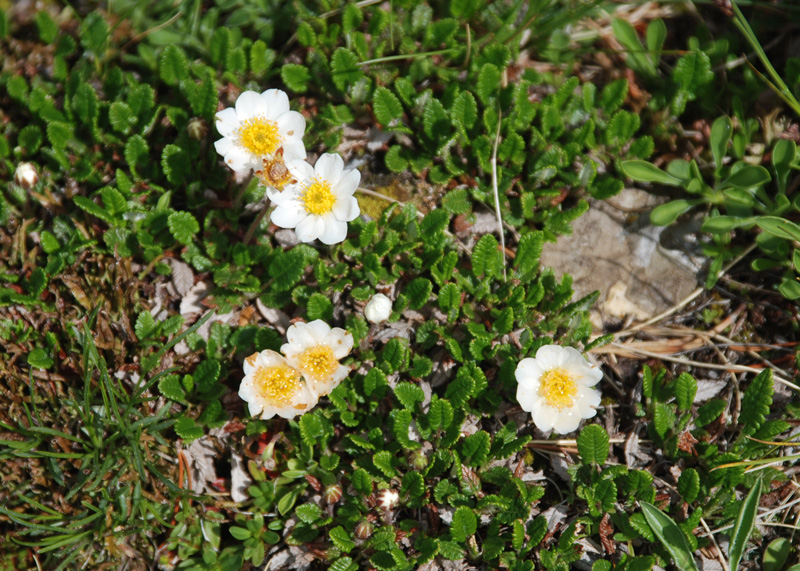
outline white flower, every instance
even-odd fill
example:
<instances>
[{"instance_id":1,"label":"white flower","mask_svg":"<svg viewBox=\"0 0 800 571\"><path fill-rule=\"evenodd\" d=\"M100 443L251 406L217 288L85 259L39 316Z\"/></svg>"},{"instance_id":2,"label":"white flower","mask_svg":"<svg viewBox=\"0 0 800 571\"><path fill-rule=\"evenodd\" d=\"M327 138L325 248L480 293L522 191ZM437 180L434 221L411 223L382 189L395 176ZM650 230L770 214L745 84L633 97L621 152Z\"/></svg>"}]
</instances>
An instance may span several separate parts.
<instances>
[{"instance_id":1,"label":"white flower","mask_svg":"<svg viewBox=\"0 0 800 571\"><path fill-rule=\"evenodd\" d=\"M388 319L392 310L392 301L385 295L377 292L369 301L365 306L364 313L367 320L374 324L378 324Z\"/></svg>"},{"instance_id":2,"label":"white flower","mask_svg":"<svg viewBox=\"0 0 800 571\"><path fill-rule=\"evenodd\" d=\"M303 242L310 242L316 239L329 245L341 242L345 239L347 232L347 223L358 217L360 210L357 200L353 195L358 187L361 175L356 169L344 170L344 162L339 155L326 153L319 158L314 167L302 160L286 160L286 166L297 182L287 185L281 193L268 188L268 196L278 207L271 213L271 221L281 228L294 228L298 238Z\"/></svg>"},{"instance_id":3,"label":"white flower","mask_svg":"<svg viewBox=\"0 0 800 571\"><path fill-rule=\"evenodd\" d=\"M279 151L283 153L283 160L305 159L306 153L302 140L305 128L305 120L300 113L290 110L287 93L277 89L271 89L259 94L253 91L245 91L238 97L234 108L226 108L216 114L216 128L223 137L215 142L215 148L224 158L227 165L239 175L248 174L251 169L262 169L265 160L270 161Z\"/></svg>"},{"instance_id":4,"label":"white flower","mask_svg":"<svg viewBox=\"0 0 800 571\"><path fill-rule=\"evenodd\" d=\"M316 320L309 323L296 323L287 328L286 337L289 342L281 346L281 350L290 365L300 371L314 391L321 396L329 394L349 373L350 369L346 366L340 364L340 360L348 355L353 346L353 338L350 333L340 328L332 328L322 320Z\"/></svg>"},{"instance_id":5,"label":"white flower","mask_svg":"<svg viewBox=\"0 0 800 571\"><path fill-rule=\"evenodd\" d=\"M39 175L35 166L28 162L23 162L18 165L14 175L14 182L19 186L25 189L31 189L39 182Z\"/></svg>"},{"instance_id":6,"label":"white flower","mask_svg":"<svg viewBox=\"0 0 800 571\"><path fill-rule=\"evenodd\" d=\"M247 357L244 363L245 376L240 386L239 396L248 403L250 414L266 420L276 415L287 419L306 412L317 404L318 396L307 384L299 371L289 365L284 357L274 351L266 350Z\"/></svg>"},{"instance_id":7,"label":"white flower","mask_svg":"<svg viewBox=\"0 0 800 571\"><path fill-rule=\"evenodd\" d=\"M572 348L553 345L545 345L538 350L535 358L524 358L517 366L515 375L518 383L517 392L517 399L523 410L531 413L533 422L540 430L545 431L552 429L561 434L566 434L577 429L581 420L594 417L601 399L600 394L594 387L602 378L603 374L599 367L590 365L578 351Z\"/></svg>"}]
</instances>

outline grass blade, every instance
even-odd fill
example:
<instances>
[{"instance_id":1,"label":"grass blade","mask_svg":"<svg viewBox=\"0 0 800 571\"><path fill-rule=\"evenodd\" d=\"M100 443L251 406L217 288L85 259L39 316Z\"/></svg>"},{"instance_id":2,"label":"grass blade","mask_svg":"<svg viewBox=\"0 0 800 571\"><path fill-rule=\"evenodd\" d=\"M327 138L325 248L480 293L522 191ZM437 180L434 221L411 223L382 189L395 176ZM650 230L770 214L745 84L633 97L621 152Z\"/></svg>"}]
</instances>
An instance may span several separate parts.
<instances>
[{"instance_id":1,"label":"grass blade","mask_svg":"<svg viewBox=\"0 0 800 571\"><path fill-rule=\"evenodd\" d=\"M644 516L653 532L672 557L677 567L685 571L698 571L685 536L675 522L666 514L648 502L640 502Z\"/></svg>"},{"instance_id":2,"label":"grass blade","mask_svg":"<svg viewBox=\"0 0 800 571\"><path fill-rule=\"evenodd\" d=\"M731 571L735 571L738 567L747 542L753 529L761 494L761 480L758 480L757 484L751 489L742 505L735 522L732 533L729 551L729 559Z\"/></svg>"}]
</instances>

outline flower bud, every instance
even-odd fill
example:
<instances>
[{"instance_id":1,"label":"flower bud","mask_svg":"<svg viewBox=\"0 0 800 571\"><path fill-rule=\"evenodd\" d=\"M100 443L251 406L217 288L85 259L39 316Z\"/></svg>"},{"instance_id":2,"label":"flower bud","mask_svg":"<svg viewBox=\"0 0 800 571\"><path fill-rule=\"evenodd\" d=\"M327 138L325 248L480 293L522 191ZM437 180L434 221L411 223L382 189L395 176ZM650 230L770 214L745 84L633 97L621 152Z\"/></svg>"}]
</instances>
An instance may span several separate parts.
<instances>
[{"instance_id":1,"label":"flower bud","mask_svg":"<svg viewBox=\"0 0 800 571\"><path fill-rule=\"evenodd\" d=\"M369 538L372 534L374 527L372 523L367 520L361 520L356 526L354 532L355 537L362 540Z\"/></svg>"},{"instance_id":2,"label":"flower bud","mask_svg":"<svg viewBox=\"0 0 800 571\"><path fill-rule=\"evenodd\" d=\"M192 139L201 140L205 138L209 130L207 122L201 118L194 118L190 119L187 125L187 132Z\"/></svg>"},{"instance_id":3,"label":"flower bud","mask_svg":"<svg viewBox=\"0 0 800 571\"><path fill-rule=\"evenodd\" d=\"M28 162L23 162L18 165L14 176L14 180L17 185L27 190L32 188L39 182L39 175L35 166Z\"/></svg>"},{"instance_id":4,"label":"flower bud","mask_svg":"<svg viewBox=\"0 0 800 571\"><path fill-rule=\"evenodd\" d=\"M343 490L341 485L335 484L327 487L324 492L324 497L325 501L329 504L334 504L340 500L343 494Z\"/></svg>"},{"instance_id":5,"label":"flower bud","mask_svg":"<svg viewBox=\"0 0 800 571\"><path fill-rule=\"evenodd\" d=\"M390 489L382 489L377 494L377 501L379 506L385 510L389 510L396 506L399 502L400 497L398 492L394 490Z\"/></svg>"},{"instance_id":6,"label":"flower bud","mask_svg":"<svg viewBox=\"0 0 800 571\"><path fill-rule=\"evenodd\" d=\"M367 304L364 310L364 313L367 320L374 324L378 324L388 319L392 310L392 301L384 294L378 293L373 296Z\"/></svg>"},{"instance_id":7,"label":"flower bud","mask_svg":"<svg viewBox=\"0 0 800 571\"><path fill-rule=\"evenodd\" d=\"M411 464L415 470L423 470L428 464L428 460L426 454L421 450L415 450L411 455Z\"/></svg>"}]
</instances>

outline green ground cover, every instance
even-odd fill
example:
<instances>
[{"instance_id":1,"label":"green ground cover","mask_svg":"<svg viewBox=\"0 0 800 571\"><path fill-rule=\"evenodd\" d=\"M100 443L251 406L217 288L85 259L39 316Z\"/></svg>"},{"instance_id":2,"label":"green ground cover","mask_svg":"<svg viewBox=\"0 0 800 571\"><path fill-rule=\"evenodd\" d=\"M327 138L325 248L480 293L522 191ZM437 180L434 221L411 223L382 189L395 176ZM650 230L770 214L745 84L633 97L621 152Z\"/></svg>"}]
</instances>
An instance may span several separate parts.
<instances>
[{"instance_id":1,"label":"green ground cover","mask_svg":"<svg viewBox=\"0 0 800 571\"><path fill-rule=\"evenodd\" d=\"M0 569L399 569L619 570L721 568L798 569L797 384L800 212L797 190L800 63L789 40L800 24L800 9L791 3L617 3L592 0L271 1L267 0L121 1L0 5ZM669 197L650 217L659 226L694 216L707 266L705 291L663 323L730 336L683 359L636 359L607 349L617 332L593 330L588 314L601 292L576 300L571 279L539 264L542 247L568 233L593 200L613 199L627 184ZM628 329L618 339L653 341L651 332Z\"/></svg>"}]
</instances>

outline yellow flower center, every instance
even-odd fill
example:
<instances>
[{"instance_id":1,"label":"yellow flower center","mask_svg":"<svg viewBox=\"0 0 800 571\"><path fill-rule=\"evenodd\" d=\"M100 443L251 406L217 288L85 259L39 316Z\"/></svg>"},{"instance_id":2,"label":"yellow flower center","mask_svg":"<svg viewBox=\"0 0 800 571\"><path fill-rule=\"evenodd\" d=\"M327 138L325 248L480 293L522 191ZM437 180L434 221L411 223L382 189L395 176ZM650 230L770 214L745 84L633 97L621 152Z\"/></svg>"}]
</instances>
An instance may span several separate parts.
<instances>
[{"instance_id":1,"label":"yellow flower center","mask_svg":"<svg viewBox=\"0 0 800 571\"><path fill-rule=\"evenodd\" d=\"M278 126L276 122L268 120L262 117L254 117L243 122L238 131L239 140L239 144L244 147L254 155L261 156L271 155L280 148L283 142L278 131Z\"/></svg>"},{"instance_id":2,"label":"yellow flower center","mask_svg":"<svg viewBox=\"0 0 800 571\"><path fill-rule=\"evenodd\" d=\"M552 369L545 372L540 379L539 395L545 398L547 405L561 410L572 406L574 397L578 394L577 386L570 375L562 369Z\"/></svg>"},{"instance_id":3,"label":"yellow flower center","mask_svg":"<svg viewBox=\"0 0 800 571\"><path fill-rule=\"evenodd\" d=\"M299 366L305 376L315 381L324 381L331 378L339 366L339 362L335 357L331 348L326 345L318 345L308 349L298 356Z\"/></svg>"},{"instance_id":4,"label":"yellow flower center","mask_svg":"<svg viewBox=\"0 0 800 571\"><path fill-rule=\"evenodd\" d=\"M288 405L301 387L301 377L298 371L288 366L278 365L280 366L266 367L257 369L254 374L254 381L260 392L272 405L284 406Z\"/></svg>"},{"instance_id":5,"label":"yellow flower center","mask_svg":"<svg viewBox=\"0 0 800 571\"><path fill-rule=\"evenodd\" d=\"M323 215L329 213L333 208L336 198L331 189L331 185L328 181L320 180L315 178L300 197L306 211L311 214L318 215Z\"/></svg>"}]
</instances>

